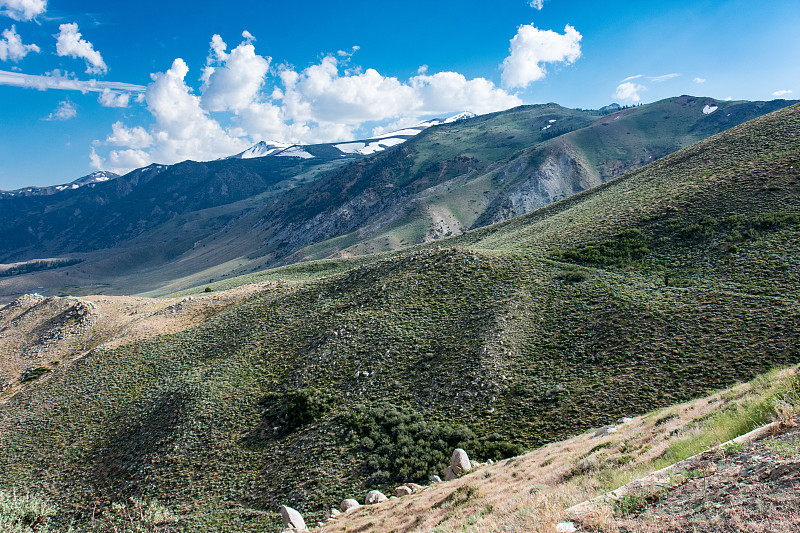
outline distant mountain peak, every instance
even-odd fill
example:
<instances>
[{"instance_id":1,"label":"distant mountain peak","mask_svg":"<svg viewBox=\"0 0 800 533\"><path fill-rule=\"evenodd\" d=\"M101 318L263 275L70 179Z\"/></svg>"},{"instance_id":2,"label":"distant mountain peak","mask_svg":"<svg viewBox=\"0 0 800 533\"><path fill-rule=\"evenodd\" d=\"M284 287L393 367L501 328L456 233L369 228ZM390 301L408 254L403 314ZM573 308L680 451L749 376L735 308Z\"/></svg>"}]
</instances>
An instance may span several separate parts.
<instances>
[{"instance_id":1,"label":"distant mountain peak","mask_svg":"<svg viewBox=\"0 0 800 533\"><path fill-rule=\"evenodd\" d=\"M370 138L357 140L315 145L294 144L271 140L262 140L246 150L225 159L247 159L271 156L313 158L313 147L326 146L340 151L342 156L360 155L364 156L373 154L402 143L432 126L452 123L476 117L475 113L465 111L444 119L438 118L424 121L416 125L376 135ZM312 148L311 152L307 148Z\"/></svg>"}]
</instances>

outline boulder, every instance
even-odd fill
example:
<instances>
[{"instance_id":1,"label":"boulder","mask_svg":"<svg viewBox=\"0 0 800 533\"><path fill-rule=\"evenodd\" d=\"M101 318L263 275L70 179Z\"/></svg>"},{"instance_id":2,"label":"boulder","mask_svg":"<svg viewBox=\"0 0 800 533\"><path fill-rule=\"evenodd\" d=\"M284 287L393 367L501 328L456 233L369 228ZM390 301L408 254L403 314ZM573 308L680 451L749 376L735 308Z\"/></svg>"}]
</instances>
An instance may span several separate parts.
<instances>
[{"instance_id":1,"label":"boulder","mask_svg":"<svg viewBox=\"0 0 800 533\"><path fill-rule=\"evenodd\" d=\"M365 498L365 504L370 505L380 503L388 500L388 497L379 491L375 490L370 490L367 494Z\"/></svg>"},{"instance_id":2,"label":"boulder","mask_svg":"<svg viewBox=\"0 0 800 533\"><path fill-rule=\"evenodd\" d=\"M472 469L478 468L482 465L476 461L472 460L471 459L470 464Z\"/></svg>"},{"instance_id":3,"label":"boulder","mask_svg":"<svg viewBox=\"0 0 800 533\"><path fill-rule=\"evenodd\" d=\"M619 418L616 422L617 425L623 425L629 423L633 421L633 418L625 417Z\"/></svg>"},{"instance_id":4,"label":"boulder","mask_svg":"<svg viewBox=\"0 0 800 533\"><path fill-rule=\"evenodd\" d=\"M437 475L430 475L429 478L430 483L435 484L442 483L442 479Z\"/></svg>"},{"instance_id":5,"label":"boulder","mask_svg":"<svg viewBox=\"0 0 800 533\"><path fill-rule=\"evenodd\" d=\"M457 475L459 475L471 470L472 466L469 458L467 454L463 449L458 448L453 451L451 459L451 466Z\"/></svg>"},{"instance_id":6,"label":"boulder","mask_svg":"<svg viewBox=\"0 0 800 533\"><path fill-rule=\"evenodd\" d=\"M329 519L334 519L334 520L342 513L338 510L334 508L330 509L326 515L326 519L331 520Z\"/></svg>"},{"instance_id":7,"label":"boulder","mask_svg":"<svg viewBox=\"0 0 800 533\"><path fill-rule=\"evenodd\" d=\"M421 485L414 483L407 483L406 486L410 488L412 492L416 492L423 489L425 488Z\"/></svg>"},{"instance_id":8,"label":"boulder","mask_svg":"<svg viewBox=\"0 0 800 533\"><path fill-rule=\"evenodd\" d=\"M340 504L340 510L346 513L351 511L361 506L355 499L344 499Z\"/></svg>"},{"instance_id":9,"label":"boulder","mask_svg":"<svg viewBox=\"0 0 800 533\"><path fill-rule=\"evenodd\" d=\"M573 522L562 522L557 524L556 529L556 533L575 533L578 529Z\"/></svg>"},{"instance_id":10,"label":"boulder","mask_svg":"<svg viewBox=\"0 0 800 533\"><path fill-rule=\"evenodd\" d=\"M288 506L282 505L280 510L284 526L286 529L298 531L308 531L302 515L296 510Z\"/></svg>"},{"instance_id":11,"label":"boulder","mask_svg":"<svg viewBox=\"0 0 800 533\"><path fill-rule=\"evenodd\" d=\"M458 478L458 474L455 470L453 466L449 466L446 470L445 475L445 481L451 481Z\"/></svg>"},{"instance_id":12,"label":"boulder","mask_svg":"<svg viewBox=\"0 0 800 533\"><path fill-rule=\"evenodd\" d=\"M488 465L493 465L494 463L495 462L491 459L488 459L487 462Z\"/></svg>"},{"instance_id":13,"label":"boulder","mask_svg":"<svg viewBox=\"0 0 800 533\"><path fill-rule=\"evenodd\" d=\"M405 485L404 485L397 487L394 492L394 496L400 497L412 494L413 490L409 487Z\"/></svg>"}]
</instances>

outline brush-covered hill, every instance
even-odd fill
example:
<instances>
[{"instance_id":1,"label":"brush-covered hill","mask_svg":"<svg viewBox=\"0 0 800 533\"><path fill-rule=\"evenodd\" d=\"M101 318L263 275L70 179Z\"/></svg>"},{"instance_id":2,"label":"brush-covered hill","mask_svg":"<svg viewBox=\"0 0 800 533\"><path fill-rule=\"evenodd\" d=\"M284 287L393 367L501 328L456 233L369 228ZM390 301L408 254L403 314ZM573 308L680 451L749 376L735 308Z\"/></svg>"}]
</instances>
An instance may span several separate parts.
<instances>
[{"instance_id":1,"label":"brush-covered hill","mask_svg":"<svg viewBox=\"0 0 800 533\"><path fill-rule=\"evenodd\" d=\"M173 509L185 531L247 531L277 525L277 504L302 507L310 521L345 497L442 472L453 446L464 447L474 459L499 458L627 416L688 399L800 359L795 336L800 326L797 255L800 238L800 106L792 106L728 130L609 183L526 215L451 239L381 256L295 265L238 281L290 277L294 280L263 291L194 328L116 347L95 346L85 355L27 383L0 406L0 468L3 488L39 492L64 503L77 521L89 521L94 501L99 507L134 496L155 499Z\"/></svg>"},{"instance_id":2,"label":"brush-covered hill","mask_svg":"<svg viewBox=\"0 0 800 533\"><path fill-rule=\"evenodd\" d=\"M306 147L311 159L275 156L149 167L107 182L47 196L0 198L0 225L9 236L0 247L0 261L20 263L49 259L71 262L68 268L56 268L58 261L0 281L0 296L8 298L37 289L47 295L61 294L170 292L213 280L304 260L371 253L438 239L525 213L599 184L724 129L787 105L785 99L771 102L727 102L685 96L612 112L565 109L554 104L529 106L428 128L404 143L370 157L342 152L333 145Z\"/></svg>"}]
</instances>

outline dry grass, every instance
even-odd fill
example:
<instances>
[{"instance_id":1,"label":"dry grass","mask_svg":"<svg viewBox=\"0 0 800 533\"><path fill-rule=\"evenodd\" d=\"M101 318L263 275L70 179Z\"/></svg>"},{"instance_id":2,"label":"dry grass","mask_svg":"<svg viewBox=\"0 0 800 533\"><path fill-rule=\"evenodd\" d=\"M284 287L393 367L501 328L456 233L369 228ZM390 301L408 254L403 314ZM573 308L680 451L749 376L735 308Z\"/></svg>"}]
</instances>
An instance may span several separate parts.
<instances>
[{"instance_id":1,"label":"dry grass","mask_svg":"<svg viewBox=\"0 0 800 533\"><path fill-rule=\"evenodd\" d=\"M605 437L593 437L591 431L559 443L552 443L524 455L481 467L457 480L430 487L421 492L373 506L367 506L314 530L318 533L354 533L372 531L407 533L435 532L440 533L470 532L479 533L552 533L565 516L564 511L575 504L595 497L663 466L664 457L680 442L690 442L709 429L703 422L746 404L756 402L775 391L776 385L795 373L797 369L787 369L703 398L647 414L617 428L617 432ZM583 523L584 529L614 533L618 531L617 521L608 507L600 508ZM754 525L752 519L741 519L745 531L789 531L796 527L796 517L789 516L767 521L778 529L746 529ZM632 531L681 531L662 521L645 521L637 522ZM457 499L456 495L470 493L468 498ZM728 518L728 524L736 520L733 516ZM459 503L444 504L449 499Z\"/></svg>"}]
</instances>

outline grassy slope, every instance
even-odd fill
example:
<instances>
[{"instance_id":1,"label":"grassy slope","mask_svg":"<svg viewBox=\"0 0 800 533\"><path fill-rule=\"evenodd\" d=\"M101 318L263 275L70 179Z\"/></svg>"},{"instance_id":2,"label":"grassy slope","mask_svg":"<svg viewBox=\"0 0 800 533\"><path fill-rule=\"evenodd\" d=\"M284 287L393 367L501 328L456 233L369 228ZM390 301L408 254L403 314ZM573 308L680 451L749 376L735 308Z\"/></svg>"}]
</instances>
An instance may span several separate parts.
<instances>
[{"instance_id":1,"label":"grassy slope","mask_svg":"<svg viewBox=\"0 0 800 533\"><path fill-rule=\"evenodd\" d=\"M6 485L34 487L85 509L87 501L122 498L133 493L158 498L177 511L188 530L244 531L275 521L274 507L282 502L320 511L342 498L369 488L363 481L375 474L367 449L345 426L346 413L385 402L405 407L432 422L469 425L474 432L530 447L609 422L619 416L667 405L798 360L795 331L800 327L796 264L785 258L796 253L800 226L791 221L770 225L764 213L798 212L800 107L794 106L717 136L602 187L529 215L418 250L393 254L332 275L263 294L227 314L193 330L114 350L93 353L77 364L54 372L46 387L33 386L4 405L0 427L0 464ZM583 250L632 228L641 230L651 252L631 261L574 265L557 258L557 250ZM332 405L291 431L272 431L274 402L299 387L315 387L331 395ZM308 265L308 269L337 269L334 262ZM578 283L563 279L576 270L583 273ZM735 214L744 217L738 226L728 219Z\"/></svg>"}]
</instances>

